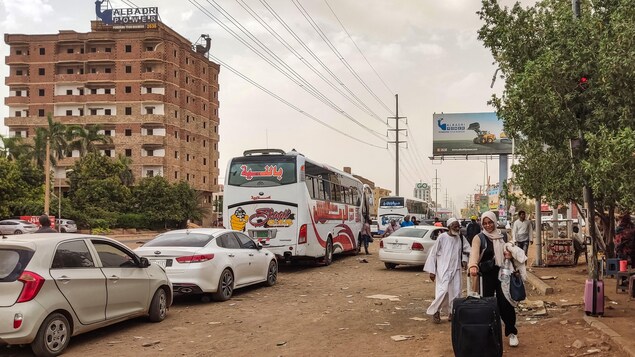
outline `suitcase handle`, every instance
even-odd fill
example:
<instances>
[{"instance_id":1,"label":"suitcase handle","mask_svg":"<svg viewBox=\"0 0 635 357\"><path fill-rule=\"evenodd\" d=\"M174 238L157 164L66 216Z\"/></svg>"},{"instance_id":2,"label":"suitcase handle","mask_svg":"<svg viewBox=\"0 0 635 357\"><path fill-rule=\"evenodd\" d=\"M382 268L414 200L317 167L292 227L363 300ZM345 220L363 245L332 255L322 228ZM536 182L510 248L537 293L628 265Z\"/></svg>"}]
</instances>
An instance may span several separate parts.
<instances>
[{"instance_id":1,"label":"suitcase handle","mask_svg":"<svg viewBox=\"0 0 635 357\"><path fill-rule=\"evenodd\" d=\"M467 285L466 289L467 295L468 297L481 298L483 294L482 292L483 280L482 274L480 272L475 276L471 276L468 268L467 275ZM476 285L477 281L477 277L481 278L480 279L479 284L479 291L473 291L472 289L474 285Z\"/></svg>"}]
</instances>

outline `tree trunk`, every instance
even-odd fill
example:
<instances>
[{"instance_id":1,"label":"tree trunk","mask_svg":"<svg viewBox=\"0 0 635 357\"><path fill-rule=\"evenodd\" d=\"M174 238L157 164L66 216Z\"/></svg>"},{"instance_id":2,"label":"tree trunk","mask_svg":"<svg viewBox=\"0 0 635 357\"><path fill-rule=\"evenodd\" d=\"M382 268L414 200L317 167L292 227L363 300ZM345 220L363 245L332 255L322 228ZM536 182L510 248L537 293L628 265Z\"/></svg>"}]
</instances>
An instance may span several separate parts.
<instances>
[{"instance_id":1,"label":"tree trunk","mask_svg":"<svg viewBox=\"0 0 635 357\"><path fill-rule=\"evenodd\" d=\"M615 252L614 246L615 226L615 221L614 217L615 213L615 205L611 205L609 208L608 217L608 228L605 232L604 236L607 248L606 256L609 258L614 258Z\"/></svg>"},{"instance_id":2,"label":"tree trunk","mask_svg":"<svg viewBox=\"0 0 635 357\"><path fill-rule=\"evenodd\" d=\"M45 172L45 185L44 214L49 215L50 197L50 140L47 135L46 149Z\"/></svg>"}]
</instances>

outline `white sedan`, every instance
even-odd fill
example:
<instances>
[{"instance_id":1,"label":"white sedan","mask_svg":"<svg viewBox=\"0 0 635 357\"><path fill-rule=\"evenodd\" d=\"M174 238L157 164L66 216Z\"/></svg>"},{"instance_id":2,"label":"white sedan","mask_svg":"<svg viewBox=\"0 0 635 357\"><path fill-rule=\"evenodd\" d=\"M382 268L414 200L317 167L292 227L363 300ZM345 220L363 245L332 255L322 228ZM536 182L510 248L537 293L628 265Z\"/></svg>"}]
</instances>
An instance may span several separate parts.
<instances>
[{"instance_id":1,"label":"white sedan","mask_svg":"<svg viewBox=\"0 0 635 357\"><path fill-rule=\"evenodd\" d=\"M442 233L448 230L444 227L440 227L424 225L420 226L402 227L389 236L384 238L380 241L379 258L385 265L387 269L393 269L398 265L408 265L421 266L425 265L426 259L438 236Z\"/></svg>"},{"instance_id":2,"label":"white sedan","mask_svg":"<svg viewBox=\"0 0 635 357\"><path fill-rule=\"evenodd\" d=\"M241 232L225 229L198 228L171 231L161 234L134 251L138 254L148 258L151 263L164 267L176 293L185 294L204 294L204 298L210 295L215 301L224 301L230 299L233 293L234 289L254 284L263 283L268 286L272 286L277 282L278 264L274 254Z\"/></svg>"}]
</instances>

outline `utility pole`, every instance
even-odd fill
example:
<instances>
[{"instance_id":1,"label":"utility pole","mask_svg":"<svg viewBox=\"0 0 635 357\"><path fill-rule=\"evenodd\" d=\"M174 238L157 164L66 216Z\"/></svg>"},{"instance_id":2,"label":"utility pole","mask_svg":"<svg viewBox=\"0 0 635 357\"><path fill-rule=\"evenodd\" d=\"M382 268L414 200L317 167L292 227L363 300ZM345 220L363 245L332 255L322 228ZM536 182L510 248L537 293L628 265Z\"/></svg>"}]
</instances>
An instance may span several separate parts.
<instances>
[{"instance_id":1,"label":"utility pole","mask_svg":"<svg viewBox=\"0 0 635 357\"><path fill-rule=\"evenodd\" d=\"M387 143L395 143L396 156L395 189L395 196L399 196L399 143L406 143L406 141L399 141L399 131L404 131L407 129L400 129L399 127L400 119L404 119L407 117L399 117L398 112L398 94L395 94L396 106L396 113L395 117L388 117L388 119L394 119L396 122L395 129L388 129L388 131L395 131L395 141L390 141Z\"/></svg>"},{"instance_id":2,"label":"utility pole","mask_svg":"<svg viewBox=\"0 0 635 357\"><path fill-rule=\"evenodd\" d=\"M438 211L438 182L437 169L435 169L434 187L435 191L435 211L434 209L435 216L436 218Z\"/></svg>"}]
</instances>

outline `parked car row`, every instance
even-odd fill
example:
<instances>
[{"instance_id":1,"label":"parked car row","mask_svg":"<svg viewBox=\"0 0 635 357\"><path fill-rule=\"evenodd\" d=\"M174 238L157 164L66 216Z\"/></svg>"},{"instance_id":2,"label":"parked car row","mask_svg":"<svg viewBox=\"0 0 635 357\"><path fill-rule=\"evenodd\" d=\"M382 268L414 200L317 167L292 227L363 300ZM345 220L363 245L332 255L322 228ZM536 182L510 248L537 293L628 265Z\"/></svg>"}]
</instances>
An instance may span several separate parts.
<instances>
[{"instance_id":1,"label":"parked car row","mask_svg":"<svg viewBox=\"0 0 635 357\"><path fill-rule=\"evenodd\" d=\"M30 344L35 356L56 356L62 353L73 336L124 320L146 315L151 322L160 322L166 318L174 294L208 294L216 300L222 301L230 299L235 288L260 283L271 286L277 282L278 264L275 255L242 233L224 229L201 229L179 230L161 234L143 246L133 250L110 238L83 234L56 233L7 236L0 237L0 344Z\"/></svg>"},{"instance_id":2,"label":"parked car row","mask_svg":"<svg viewBox=\"0 0 635 357\"><path fill-rule=\"evenodd\" d=\"M38 230L39 226L26 220L16 219L6 219L0 221L0 234L6 235L17 234L21 234L32 233ZM77 228L76 224L73 220L65 219L55 219L55 227L62 233L73 233L77 232Z\"/></svg>"},{"instance_id":3,"label":"parked car row","mask_svg":"<svg viewBox=\"0 0 635 357\"><path fill-rule=\"evenodd\" d=\"M420 225L418 226L403 227L397 230L389 236L381 239L379 250L379 258L385 265L386 269L395 269L398 265L421 266L425 265L429 253L439 235L448 230L446 227L441 227L429 225Z\"/></svg>"}]
</instances>

